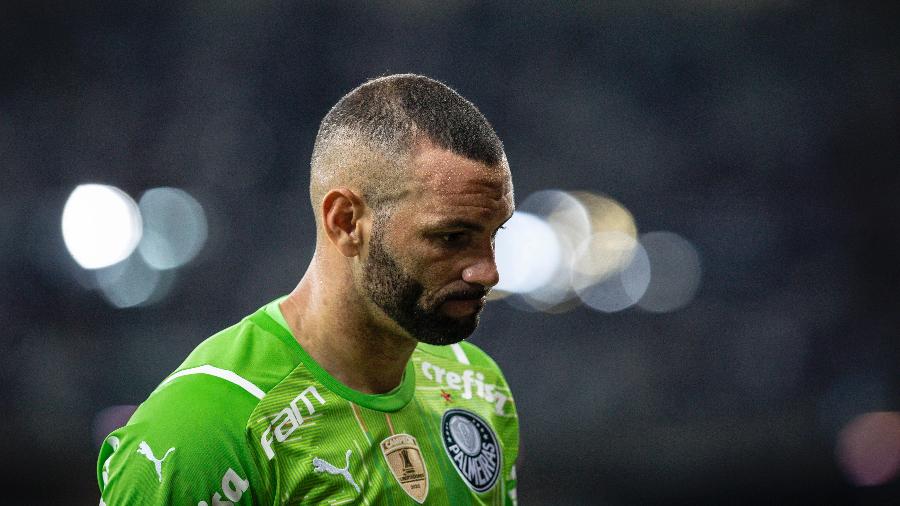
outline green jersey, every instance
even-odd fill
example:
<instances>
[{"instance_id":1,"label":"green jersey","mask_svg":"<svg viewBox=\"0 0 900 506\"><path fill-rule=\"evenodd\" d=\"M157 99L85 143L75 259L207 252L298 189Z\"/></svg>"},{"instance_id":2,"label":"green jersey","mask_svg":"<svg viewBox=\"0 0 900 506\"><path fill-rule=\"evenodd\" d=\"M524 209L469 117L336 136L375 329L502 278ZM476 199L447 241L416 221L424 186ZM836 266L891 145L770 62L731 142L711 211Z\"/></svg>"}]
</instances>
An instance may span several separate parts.
<instances>
[{"instance_id":1,"label":"green jersey","mask_svg":"<svg viewBox=\"0 0 900 506\"><path fill-rule=\"evenodd\" d=\"M307 354L292 335L275 300L233 326L202 342L176 371L167 377L138 408L126 426L111 432L101 447L97 469L102 505L145 504L231 505L330 504L402 505L407 504L516 504L515 462L518 449L518 423L514 401L498 366L482 351L468 342L444 347L419 344L408 363L400 385L386 394L370 395L354 391L333 378Z\"/></svg>"}]
</instances>

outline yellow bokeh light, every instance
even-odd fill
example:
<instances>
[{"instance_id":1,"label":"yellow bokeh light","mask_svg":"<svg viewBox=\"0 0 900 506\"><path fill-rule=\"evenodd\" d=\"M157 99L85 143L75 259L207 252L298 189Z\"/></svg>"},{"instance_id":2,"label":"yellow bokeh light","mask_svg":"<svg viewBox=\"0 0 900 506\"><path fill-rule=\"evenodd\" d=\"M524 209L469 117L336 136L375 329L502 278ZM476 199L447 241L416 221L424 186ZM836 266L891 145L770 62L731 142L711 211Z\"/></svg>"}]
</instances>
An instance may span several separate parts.
<instances>
[{"instance_id":1,"label":"yellow bokeh light","mask_svg":"<svg viewBox=\"0 0 900 506\"><path fill-rule=\"evenodd\" d=\"M622 204L609 197L584 191L571 193L585 207L590 218L591 235L578 244L572 262L573 285L584 286L596 283L620 271L630 263L633 257L637 234L637 226L631 213Z\"/></svg>"}]
</instances>

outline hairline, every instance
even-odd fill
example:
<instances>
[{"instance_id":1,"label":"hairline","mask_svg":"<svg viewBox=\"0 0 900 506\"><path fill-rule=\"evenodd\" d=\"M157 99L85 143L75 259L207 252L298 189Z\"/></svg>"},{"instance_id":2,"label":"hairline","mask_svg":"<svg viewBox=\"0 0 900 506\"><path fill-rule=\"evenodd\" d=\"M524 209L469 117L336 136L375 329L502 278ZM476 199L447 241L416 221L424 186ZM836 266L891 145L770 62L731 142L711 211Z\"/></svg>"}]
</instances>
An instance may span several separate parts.
<instances>
[{"instance_id":1,"label":"hairline","mask_svg":"<svg viewBox=\"0 0 900 506\"><path fill-rule=\"evenodd\" d=\"M429 145L456 155L494 170L509 171L508 163L504 151L499 163L490 165L481 160L469 157L465 154L457 152L447 147L440 145L438 141L424 132L413 122L414 129L409 142L392 149L375 142L361 131L346 126L341 128L342 132L330 134L327 139L328 144L332 144L337 138L342 137L350 143L358 144L378 157L389 166L379 169L390 177L394 183L410 181L413 171L412 163L418 151ZM406 182L402 191L391 193L377 191L374 184L357 189L369 207L377 212L392 212L396 206L413 192ZM320 155L312 160L312 167L316 170L324 157ZM330 188L320 188L322 198L330 191L341 186L336 185ZM370 181L374 178L368 173L362 180ZM310 188L311 198L313 191L313 181L311 180Z\"/></svg>"}]
</instances>

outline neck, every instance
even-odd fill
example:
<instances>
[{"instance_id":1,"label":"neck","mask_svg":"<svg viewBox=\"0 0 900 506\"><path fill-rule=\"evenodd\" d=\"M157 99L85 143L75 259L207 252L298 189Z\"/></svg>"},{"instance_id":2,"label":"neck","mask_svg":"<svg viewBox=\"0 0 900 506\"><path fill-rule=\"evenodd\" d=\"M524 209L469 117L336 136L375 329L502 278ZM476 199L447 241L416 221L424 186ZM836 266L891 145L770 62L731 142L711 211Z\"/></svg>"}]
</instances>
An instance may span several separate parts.
<instances>
[{"instance_id":1,"label":"neck","mask_svg":"<svg viewBox=\"0 0 900 506\"><path fill-rule=\"evenodd\" d=\"M400 383L408 361L416 345L416 340L390 331L375 323L367 311L366 305L352 289L354 280L349 274L336 280L333 273L339 270L323 266L314 258L306 273L292 293L279 306L294 337L311 357L331 375L346 386L365 394L381 394L396 388ZM322 276L320 272L329 272L329 276Z\"/></svg>"}]
</instances>

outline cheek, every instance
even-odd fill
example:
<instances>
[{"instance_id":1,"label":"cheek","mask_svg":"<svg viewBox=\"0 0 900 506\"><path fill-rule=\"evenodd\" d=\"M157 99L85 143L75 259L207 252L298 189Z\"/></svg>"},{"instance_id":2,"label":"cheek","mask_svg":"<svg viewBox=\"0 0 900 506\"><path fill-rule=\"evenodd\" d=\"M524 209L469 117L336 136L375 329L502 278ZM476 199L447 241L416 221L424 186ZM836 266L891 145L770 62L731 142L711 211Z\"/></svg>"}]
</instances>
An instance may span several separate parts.
<instances>
[{"instance_id":1,"label":"cheek","mask_svg":"<svg viewBox=\"0 0 900 506\"><path fill-rule=\"evenodd\" d=\"M405 243L399 243L399 251L403 254L401 258L408 270L409 274L419 277L433 277L436 273L445 268L441 266L446 262L446 253L437 248L429 241L421 239L410 239Z\"/></svg>"},{"instance_id":2,"label":"cheek","mask_svg":"<svg viewBox=\"0 0 900 506\"><path fill-rule=\"evenodd\" d=\"M434 244L434 242L426 239L412 238L401 250L403 255L402 259L409 275L420 282L425 288L427 293L442 289L445 286L461 279L461 275L465 262L461 260L459 252L450 251Z\"/></svg>"},{"instance_id":3,"label":"cheek","mask_svg":"<svg viewBox=\"0 0 900 506\"><path fill-rule=\"evenodd\" d=\"M437 291L442 289L449 285L462 279L461 275L462 269L456 263L444 260L437 260L429 263L422 271L420 279L424 286L430 291Z\"/></svg>"}]
</instances>

